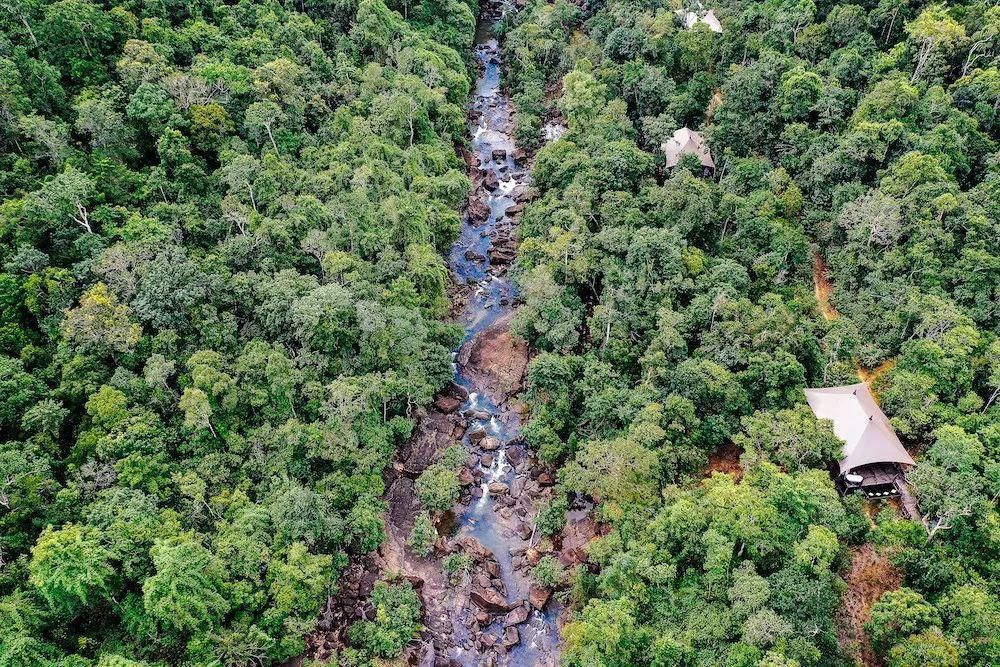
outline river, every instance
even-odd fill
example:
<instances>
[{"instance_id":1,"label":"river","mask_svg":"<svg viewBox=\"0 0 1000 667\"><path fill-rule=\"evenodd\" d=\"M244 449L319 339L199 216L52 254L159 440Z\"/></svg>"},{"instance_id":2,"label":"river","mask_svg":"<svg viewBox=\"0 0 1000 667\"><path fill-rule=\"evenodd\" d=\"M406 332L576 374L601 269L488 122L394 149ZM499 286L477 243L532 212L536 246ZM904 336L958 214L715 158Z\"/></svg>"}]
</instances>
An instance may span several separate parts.
<instances>
[{"instance_id":1,"label":"river","mask_svg":"<svg viewBox=\"0 0 1000 667\"><path fill-rule=\"evenodd\" d=\"M505 329L515 308L516 290L506 274L507 250L512 252L517 199L529 183L530 173L512 138L512 104L501 88L501 54L491 29L505 10L485 8L480 19L473 53L481 64L472 99L470 129L473 160L471 167L474 187L481 187L489 213L481 222L471 215L465 219L461 235L450 253L449 265L457 282L470 287L459 320L465 329L465 341L457 357L455 382L470 393L459 412L472 418L462 441L477 462L477 490L457 515L458 537L471 536L494 555L499 566L499 578L508 603L530 609L526 622L516 625L519 643L497 653L481 642L469 642L466 634L457 629L453 659L464 665L537 665L554 664L557 645L556 612L552 603L540 611L527 603L530 585L526 566L517 567L512 553L523 552L534 540L533 530L526 539L516 531L518 507L512 511L508 489L518 487L517 472L524 474L528 466L523 455L514 458L521 466L512 465L507 450L520 439L521 418L507 387L490 386L498 377L477 367L475 356L465 352L476 345L475 337ZM502 647L510 616L499 615L481 628L482 633L496 636ZM499 443L499 448L482 450L484 442ZM528 516L524 525L530 524L534 516ZM502 490L496 497L491 487Z\"/></svg>"}]
</instances>

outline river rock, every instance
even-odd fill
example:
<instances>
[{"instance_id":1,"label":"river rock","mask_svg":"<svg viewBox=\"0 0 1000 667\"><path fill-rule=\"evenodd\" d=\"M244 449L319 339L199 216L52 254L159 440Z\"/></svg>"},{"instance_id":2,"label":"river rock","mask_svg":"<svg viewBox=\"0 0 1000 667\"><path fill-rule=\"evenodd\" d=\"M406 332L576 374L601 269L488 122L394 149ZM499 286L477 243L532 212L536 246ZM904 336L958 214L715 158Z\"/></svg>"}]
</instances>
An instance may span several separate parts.
<instances>
[{"instance_id":1,"label":"river rock","mask_svg":"<svg viewBox=\"0 0 1000 667\"><path fill-rule=\"evenodd\" d=\"M467 400L469 397L469 393L467 389L453 381L449 383L444 392L463 401Z\"/></svg>"},{"instance_id":2,"label":"river rock","mask_svg":"<svg viewBox=\"0 0 1000 667\"><path fill-rule=\"evenodd\" d=\"M489 468L493 465L494 459L494 455L491 453L487 453L482 456L480 460L480 464L485 468Z\"/></svg>"},{"instance_id":3,"label":"river rock","mask_svg":"<svg viewBox=\"0 0 1000 667\"><path fill-rule=\"evenodd\" d=\"M568 567L587 562L590 545L600 534L599 527L590 515L583 518L567 522L563 530L560 543L561 547L559 555L561 562Z\"/></svg>"},{"instance_id":4,"label":"river rock","mask_svg":"<svg viewBox=\"0 0 1000 667\"><path fill-rule=\"evenodd\" d=\"M464 256L467 261L481 262L485 260L485 257L480 253L471 249L469 249L464 252Z\"/></svg>"},{"instance_id":5,"label":"river rock","mask_svg":"<svg viewBox=\"0 0 1000 667\"><path fill-rule=\"evenodd\" d=\"M508 626L505 630L503 643L505 647L509 649L518 644L520 640L519 633L516 627L512 626Z\"/></svg>"},{"instance_id":6,"label":"river rock","mask_svg":"<svg viewBox=\"0 0 1000 667\"><path fill-rule=\"evenodd\" d=\"M502 247L491 247L488 251L488 255L492 264L509 264L514 260L515 252L513 249Z\"/></svg>"},{"instance_id":7,"label":"river rock","mask_svg":"<svg viewBox=\"0 0 1000 667\"><path fill-rule=\"evenodd\" d=\"M458 475L458 480L461 486L466 486L471 485L474 481L474 477L471 471L467 468L464 467L460 469Z\"/></svg>"},{"instance_id":8,"label":"river rock","mask_svg":"<svg viewBox=\"0 0 1000 667\"><path fill-rule=\"evenodd\" d=\"M473 224L480 223L488 219L491 210L482 197L474 195L471 195L468 202L467 213L469 222Z\"/></svg>"},{"instance_id":9,"label":"river rock","mask_svg":"<svg viewBox=\"0 0 1000 667\"><path fill-rule=\"evenodd\" d=\"M479 427L469 432L468 436L470 441L474 443L479 442L486 437L486 431L481 427Z\"/></svg>"},{"instance_id":10,"label":"river rock","mask_svg":"<svg viewBox=\"0 0 1000 667\"><path fill-rule=\"evenodd\" d=\"M470 598L472 602L485 611L492 613L505 613L510 610L510 605L500 593L492 588L487 588L483 589L474 589L470 594Z\"/></svg>"},{"instance_id":11,"label":"river rock","mask_svg":"<svg viewBox=\"0 0 1000 667\"><path fill-rule=\"evenodd\" d=\"M418 667L433 667L437 662L435 648L432 641L428 641L423 644L417 666Z\"/></svg>"},{"instance_id":12,"label":"river rock","mask_svg":"<svg viewBox=\"0 0 1000 667\"><path fill-rule=\"evenodd\" d=\"M521 522L518 526L516 530L519 537L523 540L527 540L530 538L532 530L527 523Z\"/></svg>"},{"instance_id":13,"label":"river rock","mask_svg":"<svg viewBox=\"0 0 1000 667\"><path fill-rule=\"evenodd\" d=\"M518 625L526 622L529 616L529 608L526 601L522 601L508 613L504 620L504 626Z\"/></svg>"},{"instance_id":14,"label":"river rock","mask_svg":"<svg viewBox=\"0 0 1000 667\"><path fill-rule=\"evenodd\" d=\"M528 357L527 343L509 331L509 325L514 311L509 311L461 347L457 361L465 376L478 387L482 387L484 392L494 403L501 404L521 388Z\"/></svg>"},{"instance_id":15,"label":"river rock","mask_svg":"<svg viewBox=\"0 0 1000 667\"><path fill-rule=\"evenodd\" d=\"M493 495L503 495L509 493L509 487L505 484L501 482L496 481L490 483L488 487L489 492Z\"/></svg>"},{"instance_id":16,"label":"river rock","mask_svg":"<svg viewBox=\"0 0 1000 667\"><path fill-rule=\"evenodd\" d=\"M537 480L538 484L543 487L549 486L553 486L555 484L555 480L552 474L546 471L544 471L538 475Z\"/></svg>"},{"instance_id":17,"label":"river rock","mask_svg":"<svg viewBox=\"0 0 1000 667\"><path fill-rule=\"evenodd\" d=\"M496 190L499 186L499 179L496 173L492 171L485 171L483 178L483 186L489 191Z\"/></svg>"},{"instance_id":18,"label":"river rock","mask_svg":"<svg viewBox=\"0 0 1000 667\"><path fill-rule=\"evenodd\" d=\"M473 560L478 562L493 558L492 552L487 548L477 539L471 535L467 535L458 540L458 544Z\"/></svg>"},{"instance_id":19,"label":"river rock","mask_svg":"<svg viewBox=\"0 0 1000 667\"><path fill-rule=\"evenodd\" d=\"M513 466L517 466L521 463L523 455L523 450L519 447L508 447L506 455L508 460Z\"/></svg>"},{"instance_id":20,"label":"river rock","mask_svg":"<svg viewBox=\"0 0 1000 667\"><path fill-rule=\"evenodd\" d=\"M538 564L542 557L542 552L534 547L529 547L525 552L525 559L528 565L532 567Z\"/></svg>"},{"instance_id":21,"label":"river rock","mask_svg":"<svg viewBox=\"0 0 1000 667\"><path fill-rule=\"evenodd\" d=\"M526 480L523 476L518 476L513 480L510 488L510 492L512 497L516 498L520 497L521 493L524 491Z\"/></svg>"},{"instance_id":22,"label":"river rock","mask_svg":"<svg viewBox=\"0 0 1000 667\"><path fill-rule=\"evenodd\" d=\"M532 607L539 610L543 609L551 595L551 591L546 587L536 584L532 584L530 587L528 600Z\"/></svg>"},{"instance_id":23,"label":"river rock","mask_svg":"<svg viewBox=\"0 0 1000 667\"><path fill-rule=\"evenodd\" d=\"M479 445L481 448L487 451L492 451L498 449L501 445L500 441L496 438L491 436L483 437Z\"/></svg>"},{"instance_id":24,"label":"river rock","mask_svg":"<svg viewBox=\"0 0 1000 667\"><path fill-rule=\"evenodd\" d=\"M434 407L439 411L445 414L450 414L455 412L461 406L461 401L455 397L449 396L441 396L435 400Z\"/></svg>"},{"instance_id":25,"label":"river rock","mask_svg":"<svg viewBox=\"0 0 1000 667\"><path fill-rule=\"evenodd\" d=\"M491 157L494 162L498 162L506 160L507 156L506 150L500 149L493 149L491 153Z\"/></svg>"}]
</instances>

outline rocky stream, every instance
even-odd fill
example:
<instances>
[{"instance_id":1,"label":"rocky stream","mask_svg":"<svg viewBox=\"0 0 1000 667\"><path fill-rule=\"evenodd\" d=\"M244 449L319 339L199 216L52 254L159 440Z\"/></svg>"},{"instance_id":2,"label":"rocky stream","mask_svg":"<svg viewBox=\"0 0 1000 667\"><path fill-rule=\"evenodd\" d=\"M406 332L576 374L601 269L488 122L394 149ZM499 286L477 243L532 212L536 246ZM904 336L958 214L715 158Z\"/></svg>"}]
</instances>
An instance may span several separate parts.
<instances>
[{"instance_id":1,"label":"rocky stream","mask_svg":"<svg viewBox=\"0 0 1000 667\"><path fill-rule=\"evenodd\" d=\"M371 618L370 592L378 577L406 577L421 595L423 633L402 658L409 664L422 666L552 666L558 663L558 622L562 610L549 589L532 581L528 573L547 551L555 554L566 567L583 562L596 527L583 511L571 512L566 532L557 541L542 540L533 525L540 505L552 497L554 474L536 461L520 436L524 406L519 400L529 356L526 343L508 330L515 311L516 289L506 275L516 253L514 226L524 204L533 197L527 156L513 144L513 109L501 86L501 52L491 31L506 9L498 3L483 6L474 47L479 73L468 113L471 150L464 155L472 185L459 238L448 259L455 286L456 319L466 333L454 356L455 378L418 420L413 437L399 453L387 479L387 538L380 551L354 563L341 578L341 591L330 600L310 643L310 655L322 659L343 643L343 629L359 617ZM462 489L458 504L438 524L439 537L432 553L423 558L406 545L416 517L422 509L415 492L415 479L453 444L461 444L469 458L458 474ZM451 554L465 554L471 567L457 574L445 573L442 563ZM563 128L553 123L546 127L546 139L557 140Z\"/></svg>"}]
</instances>

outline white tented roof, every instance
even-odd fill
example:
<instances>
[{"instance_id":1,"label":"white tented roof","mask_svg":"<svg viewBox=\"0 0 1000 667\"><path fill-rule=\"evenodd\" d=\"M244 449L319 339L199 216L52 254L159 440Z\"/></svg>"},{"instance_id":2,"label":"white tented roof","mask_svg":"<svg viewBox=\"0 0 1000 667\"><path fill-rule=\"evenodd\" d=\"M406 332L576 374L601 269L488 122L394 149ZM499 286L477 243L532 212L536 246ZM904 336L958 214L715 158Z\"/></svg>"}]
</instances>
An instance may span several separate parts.
<instances>
[{"instance_id":1,"label":"white tented roof","mask_svg":"<svg viewBox=\"0 0 1000 667\"><path fill-rule=\"evenodd\" d=\"M865 382L841 387L805 389L806 398L815 415L819 418L832 420L834 433L845 443L843 450L844 457L840 462L840 473L846 473L856 468L873 463L897 463L913 466L915 462L902 445L894 432L888 419L877 404Z\"/></svg>"},{"instance_id":2,"label":"white tented roof","mask_svg":"<svg viewBox=\"0 0 1000 667\"><path fill-rule=\"evenodd\" d=\"M700 22L706 24L714 33L722 33L723 29L720 22L712 10L704 12L699 2L699 11L686 10L682 9L675 10L675 14L680 17L686 29L690 29Z\"/></svg>"},{"instance_id":3,"label":"white tented roof","mask_svg":"<svg viewBox=\"0 0 1000 667\"><path fill-rule=\"evenodd\" d=\"M723 29L713 10L709 10L702 18L701 21L709 26L710 29L714 32L719 33L723 32Z\"/></svg>"},{"instance_id":4,"label":"white tented roof","mask_svg":"<svg viewBox=\"0 0 1000 667\"><path fill-rule=\"evenodd\" d=\"M675 167L683 155L690 153L698 155L702 166L714 169L715 165L708 147L701 134L685 127L677 130L669 140L661 145L666 157L665 167L670 168Z\"/></svg>"}]
</instances>

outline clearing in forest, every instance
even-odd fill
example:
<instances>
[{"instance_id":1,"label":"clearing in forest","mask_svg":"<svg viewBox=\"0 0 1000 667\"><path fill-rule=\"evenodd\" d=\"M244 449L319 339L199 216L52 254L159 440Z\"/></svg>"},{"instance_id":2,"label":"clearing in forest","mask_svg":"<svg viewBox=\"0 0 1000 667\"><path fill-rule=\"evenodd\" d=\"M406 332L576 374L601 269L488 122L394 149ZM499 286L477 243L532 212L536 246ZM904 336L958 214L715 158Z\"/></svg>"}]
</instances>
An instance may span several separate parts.
<instances>
[{"instance_id":1,"label":"clearing in forest","mask_svg":"<svg viewBox=\"0 0 1000 667\"><path fill-rule=\"evenodd\" d=\"M851 562L848 570L844 577L848 587L836 616L839 643L846 653L853 656L856 662L867 667L873 667L879 664L874 654L863 625L869 620L871 607L883 593L899 588L903 577L884 555L879 553L873 544L867 543L860 546L851 548Z\"/></svg>"}]
</instances>

